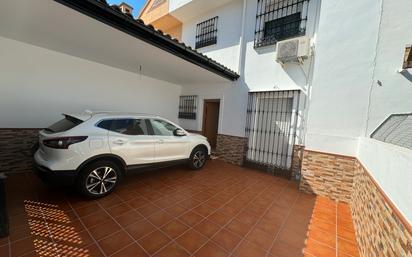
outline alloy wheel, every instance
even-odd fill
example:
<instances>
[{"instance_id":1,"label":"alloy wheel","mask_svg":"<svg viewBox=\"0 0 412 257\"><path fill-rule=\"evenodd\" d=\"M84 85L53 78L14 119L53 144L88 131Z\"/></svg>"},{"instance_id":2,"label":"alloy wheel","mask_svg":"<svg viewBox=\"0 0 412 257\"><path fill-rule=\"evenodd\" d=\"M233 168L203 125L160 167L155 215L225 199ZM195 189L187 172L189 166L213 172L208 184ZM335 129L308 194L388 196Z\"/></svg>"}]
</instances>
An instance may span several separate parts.
<instances>
[{"instance_id":1,"label":"alloy wheel","mask_svg":"<svg viewBox=\"0 0 412 257\"><path fill-rule=\"evenodd\" d=\"M206 156L204 152L200 150L196 152L193 157L193 165L197 168L199 168L203 166L205 162L206 158Z\"/></svg>"},{"instance_id":2,"label":"alloy wheel","mask_svg":"<svg viewBox=\"0 0 412 257\"><path fill-rule=\"evenodd\" d=\"M94 195L101 195L106 193L112 190L114 187L117 181L117 174L115 170L113 168L109 167L99 167L90 172L86 180L86 188L88 192Z\"/></svg>"}]
</instances>

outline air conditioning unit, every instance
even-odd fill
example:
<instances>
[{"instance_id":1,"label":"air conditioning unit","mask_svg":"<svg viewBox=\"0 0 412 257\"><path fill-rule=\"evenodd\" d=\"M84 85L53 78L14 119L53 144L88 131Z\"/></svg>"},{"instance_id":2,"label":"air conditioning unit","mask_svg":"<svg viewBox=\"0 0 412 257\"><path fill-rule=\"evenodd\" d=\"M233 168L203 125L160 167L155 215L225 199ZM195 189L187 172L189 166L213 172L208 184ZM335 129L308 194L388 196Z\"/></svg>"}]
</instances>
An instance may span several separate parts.
<instances>
[{"instance_id":1,"label":"air conditioning unit","mask_svg":"<svg viewBox=\"0 0 412 257\"><path fill-rule=\"evenodd\" d=\"M288 39L290 40L279 41L277 44L276 61L282 64L287 63L293 62L297 62L302 63L304 59L308 58L310 54L310 39L307 37L297 37L299 38Z\"/></svg>"}]
</instances>

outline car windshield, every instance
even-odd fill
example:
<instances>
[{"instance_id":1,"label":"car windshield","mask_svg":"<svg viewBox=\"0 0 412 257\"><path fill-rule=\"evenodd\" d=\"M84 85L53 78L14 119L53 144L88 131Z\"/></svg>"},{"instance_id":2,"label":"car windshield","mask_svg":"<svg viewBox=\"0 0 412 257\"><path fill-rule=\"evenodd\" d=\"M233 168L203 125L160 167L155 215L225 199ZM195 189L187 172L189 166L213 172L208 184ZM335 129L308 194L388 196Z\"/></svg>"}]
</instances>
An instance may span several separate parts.
<instances>
[{"instance_id":1,"label":"car windshield","mask_svg":"<svg viewBox=\"0 0 412 257\"><path fill-rule=\"evenodd\" d=\"M45 131L53 133L57 133L66 131L71 129L82 123L83 121L79 119L75 118L71 116L66 115L65 118L57 122L45 129Z\"/></svg>"}]
</instances>

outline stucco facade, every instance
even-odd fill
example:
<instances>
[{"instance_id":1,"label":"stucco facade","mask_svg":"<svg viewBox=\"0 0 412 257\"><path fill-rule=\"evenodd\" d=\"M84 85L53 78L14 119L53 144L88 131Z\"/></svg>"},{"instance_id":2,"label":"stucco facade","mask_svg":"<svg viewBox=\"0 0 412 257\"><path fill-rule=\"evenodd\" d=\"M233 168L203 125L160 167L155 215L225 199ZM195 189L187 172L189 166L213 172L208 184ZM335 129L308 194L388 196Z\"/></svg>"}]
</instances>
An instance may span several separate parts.
<instances>
[{"instance_id":1,"label":"stucco facade","mask_svg":"<svg viewBox=\"0 0 412 257\"><path fill-rule=\"evenodd\" d=\"M410 26L412 7L405 1L375 1L369 0L354 2L349 4L345 1L309 1L306 35L311 39L312 56L301 65L293 64L280 65L275 59L277 49L275 45L261 48L255 48L253 42L255 32L257 0L230 1L214 9L196 13L196 18L183 21L182 40L191 45L195 43L196 24L211 17L219 16L218 40L216 44L199 50L218 60L239 72L241 79L232 86L207 90L206 86L183 85L182 94L197 94L204 98L210 97L222 99L223 103L219 132L223 134L244 137L244 129L246 125L247 96L249 92L297 89L301 90L303 99L300 114L300 132L297 136L297 144L302 144L306 150L303 155L301 189L307 191L343 201L350 202L356 193L356 163L362 164L376 181L367 190L384 192L387 196L386 201L390 201L390 212L381 212L378 216L383 218L390 213L395 213L400 220L412 222L412 214L409 187L412 154L411 150L370 139L371 134L389 115L399 113L410 113L412 108L412 73L410 69L401 70L406 46L410 45L412 36ZM361 248L365 256L376 253L361 238ZM179 121L195 130L201 130L201 122L191 122ZM177 2L171 5L178 6L183 10L191 4L196 5L196 0L183 3ZM383 230L377 222L368 227L375 230ZM360 217L359 208L353 208L353 216ZM388 244L386 231L385 237L379 239L383 245ZM357 220L357 228L366 227L361 221ZM363 231L358 231L359 237L364 237ZM352 17L347 20L341 17Z\"/></svg>"},{"instance_id":2,"label":"stucco facade","mask_svg":"<svg viewBox=\"0 0 412 257\"><path fill-rule=\"evenodd\" d=\"M136 46L136 39L125 33L117 32L98 21L91 22L84 17L70 20L70 15L62 16L78 29L75 39L90 37L88 41L74 42L61 32L50 33L48 25L17 35L0 23L0 84L0 104L1 128L41 128L56 120L59 111L76 112L88 109L130 111L154 113L179 123L187 130L200 132L203 128L204 103L206 99L220 100L217 152L225 160L242 166L249 140L247 130L252 105L259 106L257 112L270 112L269 104L253 103L248 102L249 96L256 92L274 92L299 91L299 101L292 101L291 108L280 113L296 112L296 133L291 134L294 140L292 148L300 148L302 164L293 160L293 167L302 167L300 186L302 190L352 204L359 242L364 256L376 256L379 248L367 246L367 231L379 231L383 234L375 244L390 247L391 232L381 226L382 220L390 220L399 225L408 242L400 245L410 245L410 233L402 227L409 228L412 218L410 181L412 177L412 150L370 139L370 135L390 114L412 112L412 69L401 70L406 46L412 44L412 7L408 0L325 1L317 0L308 1L305 36L309 38L310 54L302 63L276 63L278 44L255 48L257 0L168 0L151 23L179 34L179 39L191 47L179 46L186 49L196 48L197 27L201 23L217 16L217 42L196 50L237 72L241 76L236 80L223 79L192 63L177 59L172 54L150 48L145 41ZM196 119L178 119L179 96L197 96ZM378 198L380 209L369 226L362 217L367 208L359 203ZM260 130L265 133L287 131L282 120L272 121L271 117L262 123ZM42 35L53 35L51 43L42 41ZM167 21L171 16L176 24L167 28ZM60 15L59 10L48 14ZM4 138L9 139L9 129Z\"/></svg>"},{"instance_id":3,"label":"stucco facade","mask_svg":"<svg viewBox=\"0 0 412 257\"><path fill-rule=\"evenodd\" d=\"M237 119L222 120L219 129L220 133L238 136L245 136L245 119L248 93L252 91L292 90L297 89L302 91L301 111L303 116L312 66L313 58L307 59L302 66L295 64L287 64L283 66L276 62L276 45L259 48L254 48L254 44L257 1L251 0L237 1L225 1L226 3L206 12L199 10L195 19L184 21L182 31L182 41L194 47L195 43L196 25L201 22L215 16L219 17L218 26L217 44L198 49L201 52L231 68L240 74L241 78L233 85L233 89L221 90L208 90L206 86L194 85L183 86L182 94L196 93L196 86L200 95L212 95L219 96L225 103L221 111L224 117L226 112ZM305 34L311 39L312 45L316 40L316 29L319 1L310 1L308 8L308 20ZM196 126L190 129L201 130L201 123ZM231 105L225 102L232 98L236 98ZM243 95L240 100L238 95ZM174 5L173 0L169 4Z\"/></svg>"}]
</instances>

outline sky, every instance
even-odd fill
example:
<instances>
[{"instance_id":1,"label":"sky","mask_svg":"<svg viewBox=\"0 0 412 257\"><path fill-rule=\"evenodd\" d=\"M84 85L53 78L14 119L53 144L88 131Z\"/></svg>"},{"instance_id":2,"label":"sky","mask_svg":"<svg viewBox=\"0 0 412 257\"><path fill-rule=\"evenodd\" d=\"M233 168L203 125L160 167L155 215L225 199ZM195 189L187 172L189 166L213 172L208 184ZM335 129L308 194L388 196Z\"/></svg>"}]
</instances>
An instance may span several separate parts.
<instances>
[{"instance_id":1,"label":"sky","mask_svg":"<svg viewBox=\"0 0 412 257\"><path fill-rule=\"evenodd\" d=\"M146 0L108 0L106 1L110 4L119 4L122 2L124 2L128 4L134 8L133 12L133 16L136 17L139 15L140 11L140 10L143 6L145 4Z\"/></svg>"}]
</instances>

